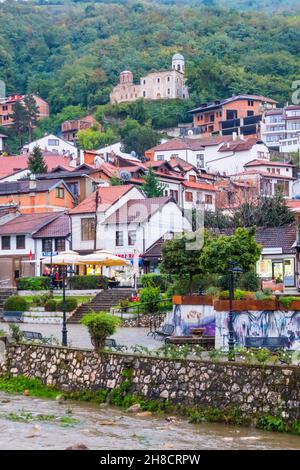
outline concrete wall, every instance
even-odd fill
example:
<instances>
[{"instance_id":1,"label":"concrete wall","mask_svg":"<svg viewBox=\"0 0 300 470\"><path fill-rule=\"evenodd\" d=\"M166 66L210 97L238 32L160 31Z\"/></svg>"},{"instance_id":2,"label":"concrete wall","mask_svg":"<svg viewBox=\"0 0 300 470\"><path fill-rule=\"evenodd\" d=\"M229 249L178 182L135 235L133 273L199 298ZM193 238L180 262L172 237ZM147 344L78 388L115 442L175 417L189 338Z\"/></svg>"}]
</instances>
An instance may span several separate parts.
<instances>
[{"instance_id":1,"label":"concrete wall","mask_svg":"<svg viewBox=\"0 0 300 470\"><path fill-rule=\"evenodd\" d=\"M265 413L279 415L287 420L300 419L300 368L293 366L284 366L254 365L222 362L213 362L197 360L179 360L107 353L99 354L91 351L32 345L17 345L9 344L6 351L6 358L0 367L0 373L9 373L15 376L21 375L40 378L44 384L53 385L62 390L108 390L119 386L125 378L121 373L128 369L132 370L132 384L130 393L150 399L168 400L172 403L191 406L212 407L222 409L236 407L247 417Z\"/></svg>"}]
</instances>

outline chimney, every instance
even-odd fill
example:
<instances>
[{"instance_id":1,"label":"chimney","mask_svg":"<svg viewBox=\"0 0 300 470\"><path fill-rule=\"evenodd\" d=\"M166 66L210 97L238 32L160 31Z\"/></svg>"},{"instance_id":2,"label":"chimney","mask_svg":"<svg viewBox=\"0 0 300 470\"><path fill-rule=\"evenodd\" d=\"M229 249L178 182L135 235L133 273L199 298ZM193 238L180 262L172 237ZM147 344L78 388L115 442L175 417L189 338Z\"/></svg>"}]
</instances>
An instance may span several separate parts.
<instances>
[{"instance_id":1,"label":"chimney","mask_svg":"<svg viewBox=\"0 0 300 470\"><path fill-rule=\"evenodd\" d=\"M29 189L31 190L35 190L37 187L37 183L36 178L34 174L31 174L30 176L29 185Z\"/></svg>"}]
</instances>

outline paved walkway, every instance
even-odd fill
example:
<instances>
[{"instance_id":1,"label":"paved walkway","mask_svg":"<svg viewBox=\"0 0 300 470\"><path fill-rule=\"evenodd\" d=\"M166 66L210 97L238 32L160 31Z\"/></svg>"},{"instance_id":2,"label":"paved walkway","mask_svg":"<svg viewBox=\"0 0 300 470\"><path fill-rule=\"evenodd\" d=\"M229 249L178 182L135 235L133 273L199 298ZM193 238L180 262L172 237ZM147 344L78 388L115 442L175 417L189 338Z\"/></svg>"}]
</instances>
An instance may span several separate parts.
<instances>
[{"instance_id":1,"label":"paved walkway","mask_svg":"<svg viewBox=\"0 0 300 470\"><path fill-rule=\"evenodd\" d=\"M149 331L147 328L119 328L117 333L112 337L116 339L117 343L128 346L141 345L150 349L156 349L162 346L163 342L158 340L154 340L152 336L146 336ZM88 348L92 348L89 334L85 326L78 324L67 324L68 336L68 342L71 347ZM23 330L41 332L44 336L49 337L52 335L59 341L61 341L62 333L61 334L62 325L29 324L23 324L21 323L17 325ZM0 330L9 331L9 324L5 322L0 322Z\"/></svg>"}]
</instances>

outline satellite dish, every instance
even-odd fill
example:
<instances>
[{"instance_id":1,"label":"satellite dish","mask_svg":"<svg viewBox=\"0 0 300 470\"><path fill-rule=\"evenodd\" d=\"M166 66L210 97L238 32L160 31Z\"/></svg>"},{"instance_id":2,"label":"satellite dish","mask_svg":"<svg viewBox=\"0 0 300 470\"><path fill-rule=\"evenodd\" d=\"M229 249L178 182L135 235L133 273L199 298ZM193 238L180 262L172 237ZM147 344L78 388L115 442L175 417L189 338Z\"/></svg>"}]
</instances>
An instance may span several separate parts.
<instances>
[{"instance_id":1,"label":"satellite dish","mask_svg":"<svg viewBox=\"0 0 300 470\"><path fill-rule=\"evenodd\" d=\"M189 129L191 130L188 130L188 135L191 136L193 135L193 130Z\"/></svg>"},{"instance_id":2,"label":"satellite dish","mask_svg":"<svg viewBox=\"0 0 300 470\"><path fill-rule=\"evenodd\" d=\"M136 158L136 153L133 149L130 153L130 155L134 158Z\"/></svg>"},{"instance_id":3,"label":"satellite dish","mask_svg":"<svg viewBox=\"0 0 300 470\"><path fill-rule=\"evenodd\" d=\"M126 170L122 170L119 175L121 180L124 182L126 182L130 180L131 178L131 174L130 172Z\"/></svg>"}]
</instances>

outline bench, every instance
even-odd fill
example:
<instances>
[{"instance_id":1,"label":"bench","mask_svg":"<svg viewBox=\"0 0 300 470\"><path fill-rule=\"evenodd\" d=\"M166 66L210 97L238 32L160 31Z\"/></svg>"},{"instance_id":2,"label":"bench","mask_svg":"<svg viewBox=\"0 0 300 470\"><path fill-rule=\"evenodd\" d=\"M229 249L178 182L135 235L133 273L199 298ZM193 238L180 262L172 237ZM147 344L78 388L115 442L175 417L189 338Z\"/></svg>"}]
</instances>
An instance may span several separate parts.
<instances>
[{"instance_id":1,"label":"bench","mask_svg":"<svg viewBox=\"0 0 300 470\"><path fill-rule=\"evenodd\" d=\"M153 336L155 339L157 335L163 339L169 336L173 336L171 335L173 334L175 329L174 325L170 324L165 324L160 328L162 329L154 331Z\"/></svg>"},{"instance_id":2,"label":"bench","mask_svg":"<svg viewBox=\"0 0 300 470\"><path fill-rule=\"evenodd\" d=\"M282 349L289 346L289 338L285 336L273 337L254 337L246 336L245 339L245 347L248 348L256 348L263 347L271 350Z\"/></svg>"},{"instance_id":3,"label":"bench","mask_svg":"<svg viewBox=\"0 0 300 470\"><path fill-rule=\"evenodd\" d=\"M50 338L44 337L41 332L26 331L22 331L24 339L30 341L39 341L45 344L50 343Z\"/></svg>"},{"instance_id":4,"label":"bench","mask_svg":"<svg viewBox=\"0 0 300 470\"><path fill-rule=\"evenodd\" d=\"M107 347L116 349L117 351L121 351L126 347L122 345L118 345L115 339L111 338L107 338L106 340L105 338L105 346Z\"/></svg>"},{"instance_id":5,"label":"bench","mask_svg":"<svg viewBox=\"0 0 300 470\"><path fill-rule=\"evenodd\" d=\"M3 320L9 322L22 322L23 320L23 312L17 311L4 311L3 314Z\"/></svg>"}]
</instances>

